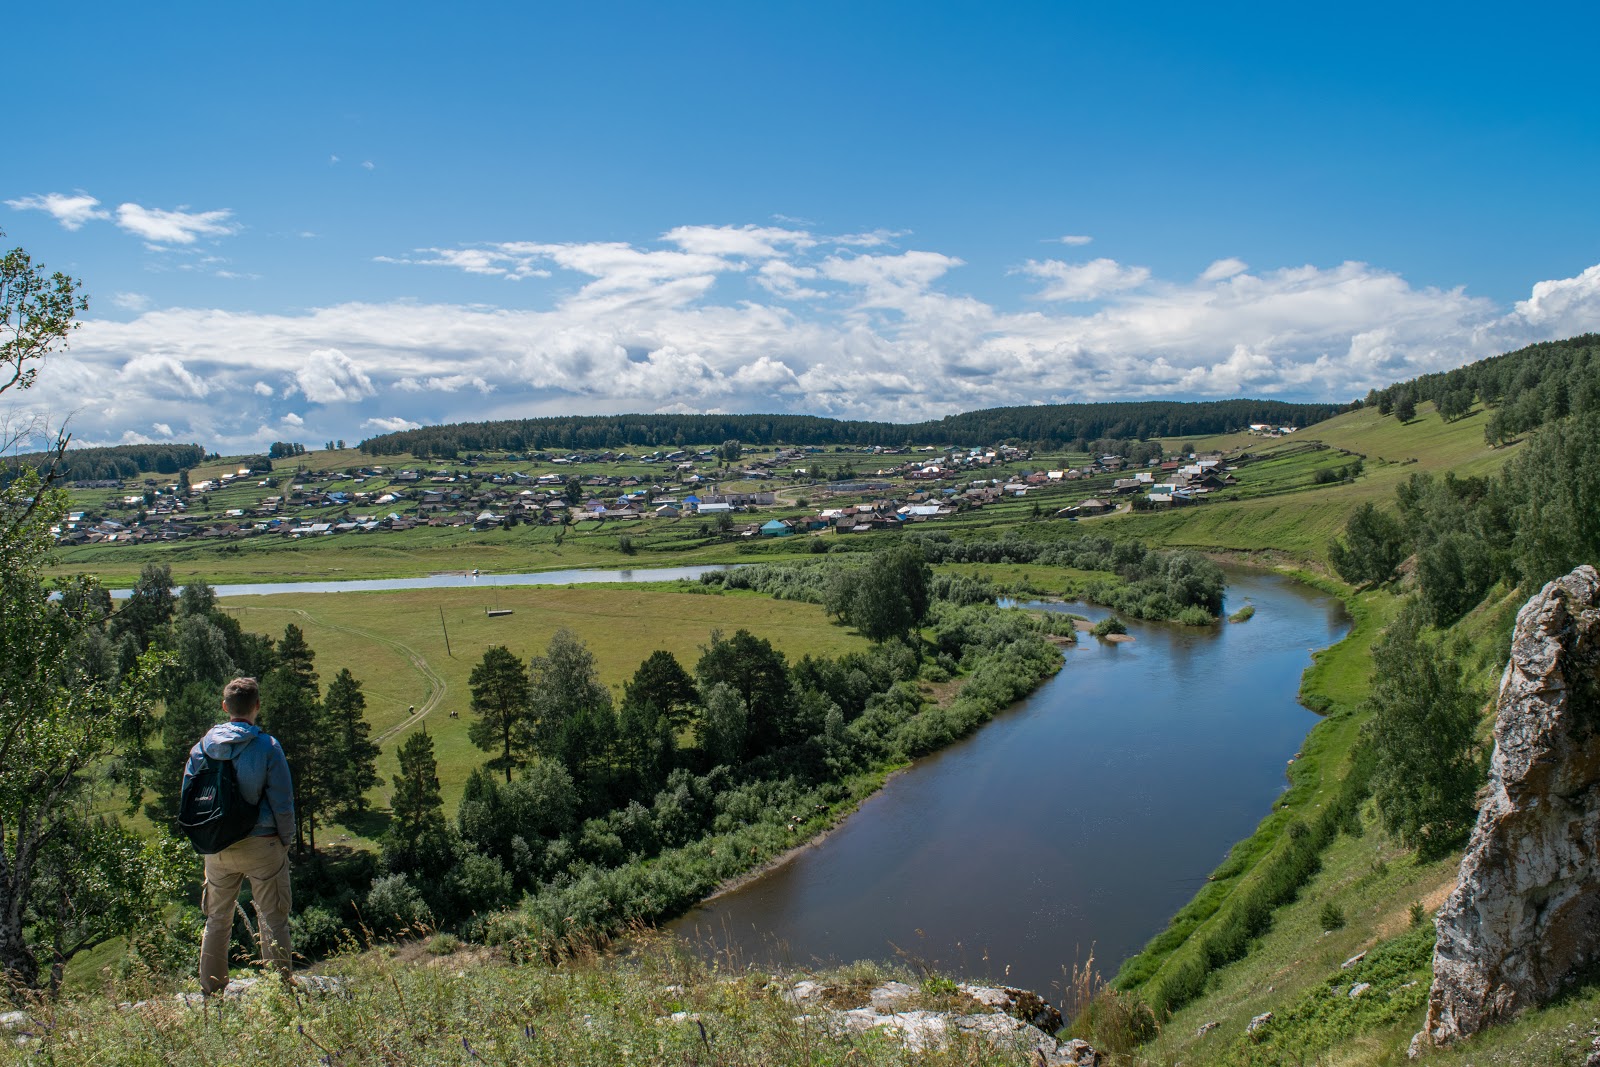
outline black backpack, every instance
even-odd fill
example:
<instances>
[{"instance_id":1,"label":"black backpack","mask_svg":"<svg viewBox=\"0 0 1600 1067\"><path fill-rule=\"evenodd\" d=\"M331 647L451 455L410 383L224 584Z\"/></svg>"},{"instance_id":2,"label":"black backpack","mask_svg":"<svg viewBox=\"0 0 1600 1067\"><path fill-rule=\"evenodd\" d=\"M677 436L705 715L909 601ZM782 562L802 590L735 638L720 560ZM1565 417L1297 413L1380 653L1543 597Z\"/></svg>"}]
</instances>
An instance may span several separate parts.
<instances>
[{"instance_id":1,"label":"black backpack","mask_svg":"<svg viewBox=\"0 0 1600 1067\"><path fill-rule=\"evenodd\" d=\"M215 854L248 836L255 827L259 818L260 800L252 803L245 800L240 789L233 761L209 757L201 750L201 767L184 783L179 804L178 824L196 852L202 855Z\"/></svg>"}]
</instances>

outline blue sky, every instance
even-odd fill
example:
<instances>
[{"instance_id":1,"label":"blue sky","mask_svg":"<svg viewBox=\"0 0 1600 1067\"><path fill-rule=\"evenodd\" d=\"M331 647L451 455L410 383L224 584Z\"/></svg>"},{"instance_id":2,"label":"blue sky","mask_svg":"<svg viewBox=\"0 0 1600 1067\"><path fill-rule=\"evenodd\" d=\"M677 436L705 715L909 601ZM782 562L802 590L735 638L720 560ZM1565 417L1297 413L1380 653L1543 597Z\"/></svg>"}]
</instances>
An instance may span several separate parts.
<instances>
[{"instance_id":1,"label":"blue sky","mask_svg":"<svg viewBox=\"0 0 1600 1067\"><path fill-rule=\"evenodd\" d=\"M19 98L0 163L0 228L39 259L81 278L93 304L85 326L25 399L90 442L190 439L227 451L279 440L357 439L389 427L470 418L629 410L795 411L904 420L994 404L1146 397L1269 396L1343 400L1400 377L1600 326L1600 111L1588 51L1600 26L1593 4L1507 7L922 3L510 5L151 5L32 6L7 15L8 63Z\"/></svg>"}]
</instances>

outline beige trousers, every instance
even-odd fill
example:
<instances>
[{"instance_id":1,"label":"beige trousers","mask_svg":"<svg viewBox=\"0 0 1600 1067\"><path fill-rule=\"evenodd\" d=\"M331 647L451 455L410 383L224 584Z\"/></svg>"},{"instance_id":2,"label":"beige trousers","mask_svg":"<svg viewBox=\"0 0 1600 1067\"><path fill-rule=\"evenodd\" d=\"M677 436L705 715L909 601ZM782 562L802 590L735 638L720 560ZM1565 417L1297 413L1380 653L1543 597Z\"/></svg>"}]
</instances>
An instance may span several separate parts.
<instances>
[{"instance_id":1,"label":"beige trousers","mask_svg":"<svg viewBox=\"0 0 1600 1067\"><path fill-rule=\"evenodd\" d=\"M219 853L205 856L202 904L205 920L199 967L200 986L205 994L223 991L228 983L228 956L235 906L243 878L250 880L261 945L263 964L277 970L286 980L292 972L291 957L292 947L288 917L292 904L288 850L276 835L249 836Z\"/></svg>"}]
</instances>

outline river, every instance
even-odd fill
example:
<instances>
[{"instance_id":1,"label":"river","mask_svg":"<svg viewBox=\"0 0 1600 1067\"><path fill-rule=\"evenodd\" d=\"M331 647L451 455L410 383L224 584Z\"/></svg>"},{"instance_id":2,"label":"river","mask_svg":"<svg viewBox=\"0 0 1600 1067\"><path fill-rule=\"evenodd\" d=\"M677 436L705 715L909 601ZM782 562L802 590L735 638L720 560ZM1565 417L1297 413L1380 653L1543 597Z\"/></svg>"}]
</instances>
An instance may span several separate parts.
<instances>
[{"instance_id":1,"label":"river","mask_svg":"<svg viewBox=\"0 0 1600 1067\"><path fill-rule=\"evenodd\" d=\"M696 580L703 573L730 569L732 565L719 564L676 567L628 569L575 569L503 574L464 572L439 573L417 578L389 579L357 579L220 585L212 587L219 597L297 593L329 593L485 586L530 586L669 581L681 579ZM131 595L131 589L111 590L112 599L124 599Z\"/></svg>"},{"instance_id":2,"label":"river","mask_svg":"<svg viewBox=\"0 0 1600 1067\"><path fill-rule=\"evenodd\" d=\"M1235 842L1248 835L1286 786L1285 768L1316 718L1295 700L1311 651L1339 641L1350 623L1339 601L1275 575L1230 569L1229 611L1251 602L1257 613L1247 622L1204 629L1129 621L1130 643L1109 643L1083 633L1059 674L973 735L898 774L832 833L775 869L693 910L671 928L701 951L751 963L810 964L903 956L967 977L997 979L1059 997L1066 973L1093 951L1097 970L1108 978L1189 900ZM1084 605L1033 605L1100 618L1106 610Z\"/></svg>"}]
</instances>

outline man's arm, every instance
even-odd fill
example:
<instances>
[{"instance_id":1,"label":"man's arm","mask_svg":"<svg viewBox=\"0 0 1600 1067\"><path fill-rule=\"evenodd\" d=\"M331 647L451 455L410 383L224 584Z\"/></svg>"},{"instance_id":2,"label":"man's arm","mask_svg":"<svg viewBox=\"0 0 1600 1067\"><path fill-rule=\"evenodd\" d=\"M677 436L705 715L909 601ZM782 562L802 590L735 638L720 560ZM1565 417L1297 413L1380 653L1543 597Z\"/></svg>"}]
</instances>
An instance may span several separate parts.
<instances>
[{"instance_id":1,"label":"man's arm","mask_svg":"<svg viewBox=\"0 0 1600 1067\"><path fill-rule=\"evenodd\" d=\"M271 742L271 754L268 761L265 787L263 791L263 802L267 804L275 819L278 836L286 847L292 845L295 835L294 795L291 774L286 757L280 745L274 737Z\"/></svg>"}]
</instances>

